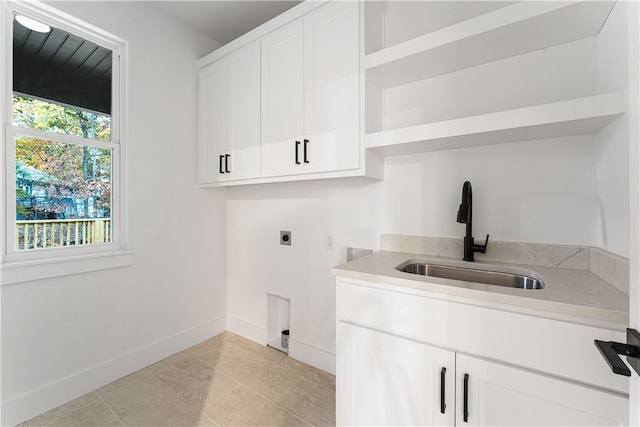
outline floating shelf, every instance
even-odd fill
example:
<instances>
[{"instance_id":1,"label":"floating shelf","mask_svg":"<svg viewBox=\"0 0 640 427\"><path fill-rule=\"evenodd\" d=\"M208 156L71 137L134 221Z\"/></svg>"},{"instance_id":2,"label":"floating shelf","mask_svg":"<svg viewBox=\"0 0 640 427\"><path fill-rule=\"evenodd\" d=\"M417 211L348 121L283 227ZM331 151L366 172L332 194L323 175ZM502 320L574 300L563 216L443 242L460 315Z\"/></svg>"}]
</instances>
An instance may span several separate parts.
<instances>
[{"instance_id":1,"label":"floating shelf","mask_svg":"<svg viewBox=\"0 0 640 427\"><path fill-rule=\"evenodd\" d=\"M503 111L391 130L365 134L365 148L379 150L389 155L442 150L557 137L595 133L601 130L613 120L625 112L625 97L623 93L611 93L559 102Z\"/></svg>"},{"instance_id":2,"label":"floating shelf","mask_svg":"<svg viewBox=\"0 0 640 427\"><path fill-rule=\"evenodd\" d=\"M476 17L366 55L364 61L367 76L374 78L380 87L391 87L429 78L482 64L597 35L612 9L615 2L584 1L568 2L526 1L507 6Z\"/></svg>"}]
</instances>

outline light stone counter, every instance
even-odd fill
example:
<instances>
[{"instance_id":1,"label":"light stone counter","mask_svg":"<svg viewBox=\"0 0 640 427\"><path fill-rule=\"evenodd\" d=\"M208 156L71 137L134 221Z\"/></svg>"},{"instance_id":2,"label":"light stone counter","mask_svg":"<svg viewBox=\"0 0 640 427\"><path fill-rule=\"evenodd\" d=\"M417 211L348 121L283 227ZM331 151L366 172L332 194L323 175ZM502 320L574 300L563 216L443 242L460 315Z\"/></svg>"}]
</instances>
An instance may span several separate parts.
<instances>
[{"instance_id":1,"label":"light stone counter","mask_svg":"<svg viewBox=\"0 0 640 427\"><path fill-rule=\"evenodd\" d=\"M431 295L438 294L448 298L458 298L485 303L507 306L512 310L527 313L534 311L548 313L551 317L582 318L588 323L621 330L628 324L628 296L620 290L589 270L588 263L577 268L566 268L510 263L503 263L477 259L476 266L489 265L496 270L515 267L539 274L543 279L546 285L545 289L526 290L417 275L396 270L395 267L408 260L424 261L473 268L473 263L461 261L460 257L448 257L406 252L383 250L335 267L330 271L336 276L376 283L383 287L401 287L406 291L419 294L423 291ZM383 235L383 249L385 238ZM587 252L586 259L590 259Z\"/></svg>"}]
</instances>

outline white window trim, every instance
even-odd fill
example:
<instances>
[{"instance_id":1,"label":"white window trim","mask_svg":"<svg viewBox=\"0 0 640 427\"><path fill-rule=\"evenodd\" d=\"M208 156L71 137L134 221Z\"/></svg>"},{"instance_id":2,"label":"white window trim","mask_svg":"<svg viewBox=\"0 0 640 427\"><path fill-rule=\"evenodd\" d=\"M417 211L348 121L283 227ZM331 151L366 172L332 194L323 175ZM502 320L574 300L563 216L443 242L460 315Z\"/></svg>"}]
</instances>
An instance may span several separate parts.
<instances>
[{"instance_id":1,"label":"white window trim","mask_svg":"<svg viewBox=\"0 0 640 427\"><path fill-rule=\"evenodd\" d=\"M2 244L1 285L6 285L132 265L134 252L127 248L127 214L124 202L126 198L126 123L125 118L126 82L125 67L122 60L126 58L127 46L126 42L102 30L40 2L0 1L2 8L0 12L0 31L3 35L0 50L0 80L6 84L1 88L2 100L0 104L0 138L2 145L0 160L4 174L0 174L0 187L2 191L0 211L5 219L0 230ZM62 134L52 137L52 133L12 126L12 62L13 12L22 13L79 36L113 50L112 111L112 141L108 143ZM10 232L11 218L15 218L15 168L5 168L7 163L15 160L15 134L45 137L50 140L67 141L77 144L112 149L112 199L111 214L113 226L113 242L86 246L43 249L28 251L16 251L14 247L15 227Z\"/></svg>"}]
</instances>

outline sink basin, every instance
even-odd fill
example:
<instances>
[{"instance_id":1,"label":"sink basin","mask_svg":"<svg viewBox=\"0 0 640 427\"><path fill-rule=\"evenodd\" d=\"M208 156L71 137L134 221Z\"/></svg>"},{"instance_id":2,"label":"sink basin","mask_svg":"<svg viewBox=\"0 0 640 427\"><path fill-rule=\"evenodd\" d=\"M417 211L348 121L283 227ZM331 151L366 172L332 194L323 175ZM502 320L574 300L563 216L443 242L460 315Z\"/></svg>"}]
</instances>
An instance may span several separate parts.
<instances>
[{"instance_id":1,"label":"sink basin","mask_svg":"<svg viewBox=\"0 0 640 427\"><path fill-rule=\"evenodd\" d=\"M462 267L432 264L424 262L408 261L396 267L396 270L408 273L426 276L492 285L523 289L544 289L545 285L541 277L533 277L523 271L519 272L507 272L477 269Z\"/></svg>"}]
</instances>

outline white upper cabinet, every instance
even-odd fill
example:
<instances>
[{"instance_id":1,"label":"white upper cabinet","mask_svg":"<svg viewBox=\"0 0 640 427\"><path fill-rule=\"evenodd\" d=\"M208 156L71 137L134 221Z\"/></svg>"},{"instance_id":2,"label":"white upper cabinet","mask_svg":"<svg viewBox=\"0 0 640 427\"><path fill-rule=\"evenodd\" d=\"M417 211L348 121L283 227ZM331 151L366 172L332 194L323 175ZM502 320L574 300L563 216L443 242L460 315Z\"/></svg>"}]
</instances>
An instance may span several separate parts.
<instances>
[{"instance_id":1,"label":"white upper cabinet","mask_svg":"<svg viewBox=\"0 0 640 427\"><path fill-rule=\"evenodd\" d=\"M200 70L199 77L199 139L198 143L199 153L198 159L199 163L199 181L202 183L219 181L224 167L224 154L229 152L228 101L228 76L227 61L222 59Z\"/></svg>"},{"instance_id":2,"label":"white upper cabinet","mask_svg":"<svg viewBox=\"0 0 640 427\"><path fill-rule=\"evenodd\" d=\"M303 21L298 21L265 38L262 42L262 156L263 172L265 176L286 175L299 173L301 164L305 161L303 150L304 137L303 120L304 93L303 56L304 45L303 36Z\"/></svg>"},{"instance_id":3,"label":"white upper cabinet","mask_svg":"<svg viewBox=\"0 0 640 427\"><path fill-rule=\"evenodd\" d=\"M263 176L274 176L337 171L360 168L360 134L359 9L358 2L336 2L322 7L294 23L264 38L262 45L262 156Z\"/></svg>"},{"instance_id":4,"label":"white upper cabinet","mask_svg":"<svg viewBox=\"0 0 640 427\"><path fill-rule=\"evenodd\" d=\"M209 183L260 177L260 45L256 43L244 48L203 68L199 75L200 90L199 111L200 183Z\"/></svg>"},{"instance_id":5,"label":"white upper cabinet","mask_svg":"<svg viewBox=\"0 0 640 427\"><path fill-rule=\"evenodd\" d=\"M304 60L305 76L305 113L304 128L306 138L310 141L309 170L313 172L352 169L357 168L360 162L360 120L359 23L358 2L337 2L319 10L305 19L305 54Z\"/></svg>"},{"instance_id":6,"label":"white upper cabinet","mask_svg":"<svg viewBox=\"0 0 640 427\"><path fill-rule=\"evenodd\" d=\"M381 180L384 175L384 161L372 152L365 152L362 142L363 123L361 116L364 100L361 64L364 45L361 11L363 4L355 1L304 2L210 54L200 60L199 151L199 179L201 187L210 187L327 178L363 176Z\"/></svg>"},{"instance_id":7,"label":"white upper cabinet","mask_svg":"<svg viewBox=\"0 0 640 427\"><path fill-rule=\"evenodd\" d=\"M260 66L260 43L255 43L229 56L229 108L230 114L229 121L231 145L231 161L229 177L234 180L253 178L260 176Z\"/></svg>"}]
</instances>

